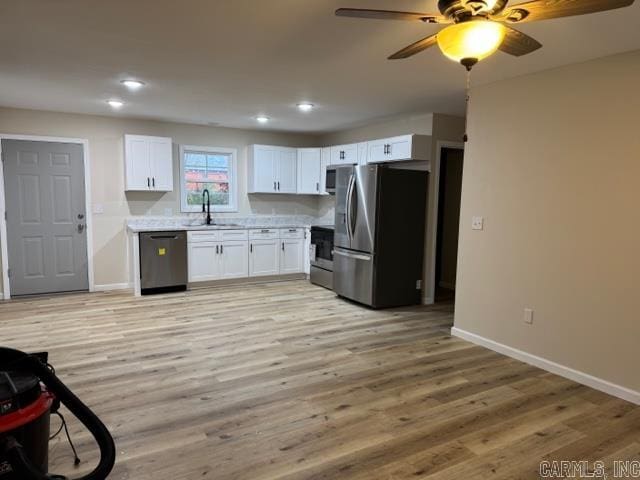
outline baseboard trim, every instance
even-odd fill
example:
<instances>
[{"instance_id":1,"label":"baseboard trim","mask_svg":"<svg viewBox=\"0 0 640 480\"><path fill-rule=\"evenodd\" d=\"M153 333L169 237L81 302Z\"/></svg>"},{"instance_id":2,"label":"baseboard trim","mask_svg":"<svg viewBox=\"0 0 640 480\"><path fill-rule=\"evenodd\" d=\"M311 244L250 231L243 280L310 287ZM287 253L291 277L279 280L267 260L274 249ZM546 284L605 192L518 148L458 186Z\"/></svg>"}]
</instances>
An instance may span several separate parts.
<instances>
[{"instance_id":1,"label":"baseboard trim","mask_svg":"<svg viewBox=\"0 0 640 480\"><path fill-rule=\"evenodd\" d=\"M452 335L478 345L484 346L489 349L566 378L603 392L636 404L640 405L640 392L632 390L605 380L537 356L494 341L470 332L454 327L450 330Z\"/></svg>"},{"instance_id":2,"label":"baseboard trim","mask_svg":"<svg viewBox=\"0 0 640 480\"><path fill-rule=\"evenodd\" d=\"M94 292L102 292L118 290L127 290L132 288L130 284L128 283L114 283L116 284L111 284L95 285L94 288Z\"/></svg>"}]
</instances>

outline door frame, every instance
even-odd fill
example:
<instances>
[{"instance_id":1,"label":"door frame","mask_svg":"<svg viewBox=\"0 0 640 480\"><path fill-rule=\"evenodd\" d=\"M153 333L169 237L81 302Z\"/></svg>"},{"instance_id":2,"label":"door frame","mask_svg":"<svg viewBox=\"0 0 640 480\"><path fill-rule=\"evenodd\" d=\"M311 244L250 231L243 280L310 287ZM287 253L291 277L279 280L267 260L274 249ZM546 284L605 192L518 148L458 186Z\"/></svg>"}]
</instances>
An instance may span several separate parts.
<instances>
[{"instance_id":1,"label":"door frame","mask_svg":"<svg viewBox=\"0 0 640 480\"><path fill-rule=\"evenodd\" d=\"M83 148L84 180L87 245L87 268L89 288L89 292L95 292L93 257L93 227L91 207L90 171L89 144L88 139L62 137L33 135L7 134L0 133L0 156L2 152L2 140L17 140L43 142L80 144ZM6 203L4 183L4 163L3 160L0 164L0 256L2 267L2 274L3 284L2 299L10 300L10 281L8 273L8 262L7 225L5 216L6 208Z\"/></svg>"},{"instance_id":2,"label":"door frame","mask_svg":"<svg viewBox=\"0 0 640 480\"><path fill-rule=\"evenodd\" d=\"M429 265L429 270L426 277L431 280L429 290L423 298L423 304L435 304L436 276L437 248L438 220L440 186L440 169L443 149L450 149L465 150L465 143L452 141L438 140L436 144L435 162L434 167L431 172L434 179L434 200L430 208L429 217L434 221L430 239L431 245L428 254L430 260Z\"/></svg>"}]
</instances>

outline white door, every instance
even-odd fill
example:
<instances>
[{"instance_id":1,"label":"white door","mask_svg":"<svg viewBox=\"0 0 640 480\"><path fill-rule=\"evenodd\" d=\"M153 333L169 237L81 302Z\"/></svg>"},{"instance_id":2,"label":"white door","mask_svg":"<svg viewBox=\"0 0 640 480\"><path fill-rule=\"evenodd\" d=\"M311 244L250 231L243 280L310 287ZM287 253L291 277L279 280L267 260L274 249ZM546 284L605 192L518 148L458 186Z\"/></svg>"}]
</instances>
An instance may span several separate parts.
<instances>
[{"instance_id":1,"label":"white door","mask_svg":"<svg viewBox=\"0 0 640 480\"><path fill-rule=\"evenodd\" d=\"M256 146L254 151L253 162L253 178L249 179L253 182L253 191L260 193L272 193L277 192L277 174L279 158L279 152L278 147Z\"/></svg>"},{"instance_id":2,"label":"white door","mask_svg":"<svg viewBox=\"0 0 640 480\"><path fill-rule=\"evenodd\" d=\"M304 246L305 242L304 239L280 239L281 246L280 259L280 274L300 273L304 271L304 267L303 263L304 259Z\"/></svg>"},{"instance_id":3,"label":"white door","mask_svg":"<svg viewBox=\"0 0 640 480\"><path fill-rule=\"evenodd\" d=\"M320 186L320 190L323 195L329 195L326 191L326 172L327 168L330 164L331 158L331 147L324 147L321 151L321 167Z\"/></svg>"},{"instance_id":4,"label":"white door","mask_svg":"<svg viewBox=\"0 0 640 480\"><path fill-rule=\"evenodd\" d=\"M151 189L150 145L146 138L138 136L125 135L125 149L126 191L147 191Z\"/></svg>"},{"instance_id":5,"label":"white door","mask_svg":"<svg viewBox=\"0 0 640 480\"><path fill-rule=\"evenodd\" d=\"M172 142L170 138L151 137L149 140L149 145L152 185L152 190L159 191L168 192L173 190L173 159Z\"/></svg>"},{"instance_id":6,"label":"white door","mask_svg":"<svg viewBox=\"0 0 640 480\"><path fill-rule=\"evenodd\" d=\"M343 145L331 147L331 165L350 165L358 163L358 144L349 144L347 145Z\"/></svg>"},{"instance_id":7,"label":"white door","mask_svg":"<svg viewBox=\"0 0 640 480\"><path fill-rule=\"evenodd\" d=\"M246 241L230 241L224 242L220 245L221 251L221 262L220 275L222 279L235 278L243 278L248 276L248 265L249 261L248 252L248 242Z\"/></svg>"},{"instance_id":8,"label":"white door","mask_svg":"<svg viewBox=\"0 0 640 480\"><path fill-rule=\"evenodd\" d=\"M298 149L297 175L298 179L297 184L297 194L320 194L321 180L321 149L317 148L306 148L304 149Z\"/></svg>"},{"instance_id":9,"label":"white door","mask_svg":"<svg viewBox=\"0 0 640 480\"><path fill-rule=\"evenodd\" d=\"M401 136L397 137L389 138L387 142L388 146L388 156L392 161L403 160L407 160L411 159L412 155L412 138L411 134L406 136Z\"/></svg>"},{"instance_id":10,"label":"white door","mask_svg":"<svg viewBox=\"0 0 640 480\"><path fill-rule=\"evenodd\" d=\"M254 276L277 275L279 272L279 249L280 243L278 239L270 239L266 240L250 240L249 267L249 276Z\"/></svg>"},{"instance_id":11,"label":"white door","mask_svg":"<svg viewBox=\"0 0 640 480\"><path fill-rule=\"evenodd\" d=\"M190 243L188 247L189 278L189 282L208 281L220 278L220 244L215 242L200 242L198 243Z\"/></svg>"},{"instance_id":12,"label":"white door","mask_svg":"<svg viewBox=\"0 0 640 480\"><path fill-rule=\"evenodd\" d=\"M2 140L1 146L4 163L4 181L6 208L6 217L8 262L11 296L20 295L89 290L88 271L83 146L76 144L14 140Z\"/></svg>"},{"instance_id":13,"label":"white door","mask_svg":"<svg viewBox=\"0 0 640 480\"><path fill-rule=\"evenodd\" d=\"M284 148L279 151L278 171L277 188L278 193L296 193L297 189L296 185L297 181L297 153L296 149Z\"/></svg>"},{"instance_id":14,"label":"white door","mask_svg":"<svg viewBox=\"0 0 640 480\"><path fill-rule=\"evenodd\" d=\"M383 162L388 161L389 157L387 153L388 145L387 139L381 139L377 140L368 142L368 162L370 163Z\"/></svg>"}]
</instances>

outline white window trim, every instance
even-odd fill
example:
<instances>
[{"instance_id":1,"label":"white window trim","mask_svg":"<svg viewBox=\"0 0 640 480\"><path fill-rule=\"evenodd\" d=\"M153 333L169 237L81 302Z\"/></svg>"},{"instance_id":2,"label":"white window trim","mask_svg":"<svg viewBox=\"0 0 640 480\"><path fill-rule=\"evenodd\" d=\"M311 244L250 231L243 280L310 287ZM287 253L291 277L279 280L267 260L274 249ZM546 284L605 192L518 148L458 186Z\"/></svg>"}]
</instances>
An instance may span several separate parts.
<instances>
[{"instance_id":1,"label":"white window trim","mask_svg":"<svg viewBox=\"0 0 640 480\"><path fill-rule=\"evenodd\" d=\"M221 206L211 205L211 212L238 212L238 189L237 166L237 149L220 147L185 145L181 145L180 150L180 196L181 212L185 213L196 212L201 212L201 206L188 206L186 199L186 181L184 173L185 167L185 152L217 153L227 155L231 155L230 176L229 188L230 192L230 204L227 206Z\"/></svg>"}]
</instances>

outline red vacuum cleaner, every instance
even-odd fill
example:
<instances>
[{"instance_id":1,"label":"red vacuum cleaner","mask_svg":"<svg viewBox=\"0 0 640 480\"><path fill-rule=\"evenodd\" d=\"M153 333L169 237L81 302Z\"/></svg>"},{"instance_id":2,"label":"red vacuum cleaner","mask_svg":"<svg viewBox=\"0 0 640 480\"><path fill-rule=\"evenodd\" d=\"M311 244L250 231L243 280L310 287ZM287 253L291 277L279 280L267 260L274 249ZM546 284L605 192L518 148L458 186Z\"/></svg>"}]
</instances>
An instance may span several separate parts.
<instances>
[{"instance_id":1,"label":"red vacuum cleaner","mask_svg":"<svg viewBox=\"0 0 640 480\"><path fill-rule=\"evenodd\" d=\"M94 437L100 449L100 460L94 471L76 480L105 480L112 470L115 460L115 447L113 439L106 427L95 414L74 395L57 377L53 368L47 362L47 353L29 354L6 348L0 348L0 480L66 480L66 477L48 473L48 447L50 439L50 416L53 412L61 418L62 424L58 433L64 428L73 450L77 465L79 461L70 439L64 418L58 410L62 404L81 421Z\"/></svg>"}]
</instances>

